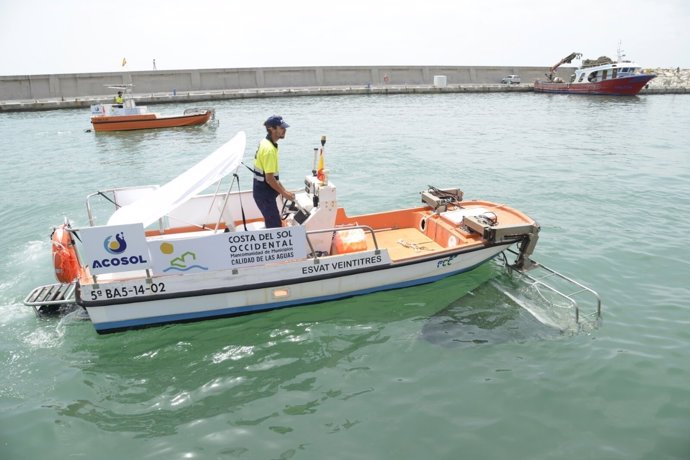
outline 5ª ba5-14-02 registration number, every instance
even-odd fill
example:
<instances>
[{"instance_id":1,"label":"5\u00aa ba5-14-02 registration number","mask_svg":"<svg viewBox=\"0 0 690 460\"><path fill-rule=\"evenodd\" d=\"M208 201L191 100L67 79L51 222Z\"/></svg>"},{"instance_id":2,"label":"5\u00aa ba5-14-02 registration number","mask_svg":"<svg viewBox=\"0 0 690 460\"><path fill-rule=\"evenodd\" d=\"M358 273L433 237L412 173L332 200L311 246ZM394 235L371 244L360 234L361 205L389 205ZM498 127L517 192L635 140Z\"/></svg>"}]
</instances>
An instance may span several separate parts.
<instances>
[{"instance_id":1,"label":"5\u00aa ba5-14-02 registration number","mask_svg":"<svg viewBox=\"0 0 690 460\"><path fill-rule=\"evenodd\" d=\"M120 298L139 296L149 294L154 294L166 292L165 283L159 282L157 283L152 283L149 285L144 285L126 286L114 288L107 288L95 289L91 291L91 300L96 300Z\"/></svg>"}]
</instances>

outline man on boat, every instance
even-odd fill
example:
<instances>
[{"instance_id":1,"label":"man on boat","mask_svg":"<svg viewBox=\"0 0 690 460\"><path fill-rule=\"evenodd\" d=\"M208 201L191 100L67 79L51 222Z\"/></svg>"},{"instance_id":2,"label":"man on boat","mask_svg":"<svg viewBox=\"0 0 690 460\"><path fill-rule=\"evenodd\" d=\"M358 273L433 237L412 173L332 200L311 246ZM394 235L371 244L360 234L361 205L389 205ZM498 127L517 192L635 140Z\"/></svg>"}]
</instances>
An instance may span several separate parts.
<instances>
[{"instance_id":1,"label":"man on boat","mask_svg":"<svg viewBox=\"0 0 690 460\"><path fill-rule=\"evenodd\" d=\"M119 104L121 107L124 102L122 95L122 91L118 91L117 95L115 98L115 104Z\"/></svg>"},{"instance_id":2,"label":"man on boat","mask_svg":"<svg viewBox=\"0 0 690 460\"><path fill-rule=\"evenodd\" d=\"M289 126L281 116L273 115L266 120L264 124L267 132L266 138L261 140L255 155L254 166L253 197L264 218L266 228L273 228L282 226L276 198L280 195L287 200L294 201L296 195L286 189L279 181L278 140L283 139Z\"/></svg>"}]
</instances>

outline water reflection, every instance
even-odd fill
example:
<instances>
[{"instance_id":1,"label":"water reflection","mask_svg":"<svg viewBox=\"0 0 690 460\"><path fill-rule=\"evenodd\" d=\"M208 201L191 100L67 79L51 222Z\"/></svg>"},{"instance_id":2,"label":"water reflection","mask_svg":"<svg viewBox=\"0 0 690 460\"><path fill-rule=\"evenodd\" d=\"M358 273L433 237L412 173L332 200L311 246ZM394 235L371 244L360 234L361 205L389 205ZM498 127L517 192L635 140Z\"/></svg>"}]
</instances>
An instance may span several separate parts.
<instances>
[{"instance_id":1,"label":"water reflection","mask_svg":"<svg viewBox=\"0 0 690 460\"><path fill-rule=\"evenodd\" d=\"M342 386L345 376L357 376L373 371L365 358L392 346L389 341L404 335L414 336L423 320L496 273L489 267L481 267L472 273L428 285L319 304L240 317L166 326L98 337L88 330L90 324L79 324L83 337L73 329L65 346L67 358L74 357L71 366L81 371L81 397L55 409L60 416L80 418L108 431L133 431L139 438L173 434L183 425L219 416L236 429L268 424L273 431L290 432L285 422L296 416L314 414L330 401L346 401L375 391L370 386ZM355 426L358 420L350 420L345 425ZM405 332L408 327L416 332Z\"/></svg>"},{"instance_id":2,"label":"water reflection","mask_svg":"<svg viewBox=\"0 0 690 460\"><path fill-rule=\"evenodd\" d=\"M299 312L282 311L231 319L164 327L93 338L74 346L72 353L83 359L74 366L81 368L84 397L56 409L59 415L85 420L107 431L133 431L139 438L174 434L181 425L221 415L232 420L233 426L254 426L278 417L311 414L327 400L353 397L319 383L317 375L335 368L337 373L348 372L354 358L366 348L387 342L390 338L385 332L385 322L343 319L330 322L320 310L306 307ZM266 408L260 402L275 397L283 404ZM342 316L345 305L335 305L335 317ZM245 410L250 404L259 408Z\"/></svg>"},{"instance_id":3,"label":"water reflection","mask_svg":"<svg viewBox=\"0 0 690 460\"><path fill-rule=\"evenodd\" d=\"M537 309L548 311L549 306L532 303L529 307L517 297L509 294L510 290L516 293L519 285L506 276L502 276L487 282L453 302L446 308L430 318L422 328L422 337L431 343L448 347L470 347L485 344L497 344L509 342L520 342L528 340L555 338L561 336L563 331L568 329L568 323L572 324L573 316L569 314L556 320L541 315Z\"/></svg>"}]
</instances>

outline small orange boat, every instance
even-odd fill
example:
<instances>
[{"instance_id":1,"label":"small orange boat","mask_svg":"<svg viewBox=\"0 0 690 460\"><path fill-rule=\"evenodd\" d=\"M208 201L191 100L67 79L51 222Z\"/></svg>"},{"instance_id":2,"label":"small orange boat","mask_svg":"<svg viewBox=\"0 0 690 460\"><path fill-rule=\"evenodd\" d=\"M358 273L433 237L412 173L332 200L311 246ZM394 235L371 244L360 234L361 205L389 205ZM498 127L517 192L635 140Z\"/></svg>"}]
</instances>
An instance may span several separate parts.
<instances>
[{"instance_id":1,"label":"small orange boat","mask_svg":"<svg viewBox=\"0 0 690 460\"><path fill-rule=\"evenodd\" d=\"M143 129L151 129L203 125L216 117L213 109L203 108L194 108L186 109L182 115L172 116L162 116L156 113L149 112L146 106L136 106L135 101L127 94L124 99L123 103L107 104L97 104L91 106L91 122L95 132L136 130ZM129 87L110 87L121 91L125 89L129 91Z\"/></svg>"}]
</instances>

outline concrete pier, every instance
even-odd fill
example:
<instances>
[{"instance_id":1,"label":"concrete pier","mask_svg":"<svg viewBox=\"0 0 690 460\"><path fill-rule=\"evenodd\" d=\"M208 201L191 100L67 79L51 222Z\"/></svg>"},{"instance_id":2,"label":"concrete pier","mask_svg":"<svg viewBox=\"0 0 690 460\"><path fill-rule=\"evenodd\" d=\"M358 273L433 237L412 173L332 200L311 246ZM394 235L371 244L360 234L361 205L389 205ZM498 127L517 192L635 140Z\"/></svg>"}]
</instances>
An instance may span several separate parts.
<instances>
[{"instance_id":1,"label":"concrete pier","mask_svg":"<svg viewBox=\"0 0 690 460\"><path fill-rule=\"evenodd\" d=\"M532 81L543 78L549 68L543 67L394 66L364 67L293 67L271 68L215 69L45 75L0 76L0 111L18 111L51 110L65 108L87 108L92 104L112 101L115 91L107 88L113 85L132 84L134 101L141 104L201 102L229 99L333 95L483 92L533 92ZM667 94L690 93L688 86L675 85L651 85L640 94ZM502 77L513 74L520 75L523 83L519 85L499 84ZM566 80L573 71L570 66L558 69L558 76Z\"/></svg>"},{"instance_id":2,"label":"concrete pier","mask_svg":"<svg viewBox=\"0 0 690 460\"><path fill-rule=\"evenodd\" d=\"M163 92L145 94L135 93L131 96L138 105L150 105L162 103L192 103L233 99L280 97L354 95L393 94L430 94L466 92L528 92L533 91L532 85L449 85L445 87L436 87L432 85L391 85L378 87L369 85L314 87L277 88L230 90L192 91L175 91L175 93ZM72 98L54 98L26 100L0 101L0 112L52 110L67 108L89 108L91 104L106 103L112 103L113 95L101 96L82 97Z\"/></svg>"}]
</instances>

